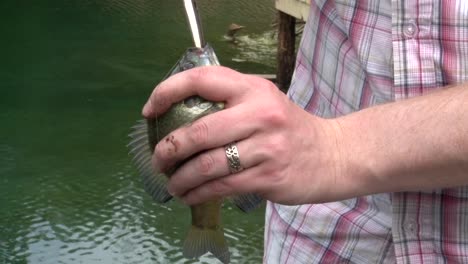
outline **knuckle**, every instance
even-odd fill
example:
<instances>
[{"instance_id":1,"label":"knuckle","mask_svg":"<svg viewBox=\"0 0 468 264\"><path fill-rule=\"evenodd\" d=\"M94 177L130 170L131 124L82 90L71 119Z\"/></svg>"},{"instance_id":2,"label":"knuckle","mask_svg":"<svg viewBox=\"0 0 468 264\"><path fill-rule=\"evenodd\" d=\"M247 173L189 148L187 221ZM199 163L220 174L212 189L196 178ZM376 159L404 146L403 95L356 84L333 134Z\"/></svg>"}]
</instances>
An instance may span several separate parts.
<instances>
[{"instance_id":1,"label":"knuckle","mask_svg":"<svg viewBox=\"0 0 468 264\"><path fill-rule=\"evenodd\" d=\"M278 92L279 88L274 83L270 81L266 81L267 85L266 83L265 88L269 90L270 92L274 93Z\"/></svg>"},{"instance_id":2,"label":"knuckle","mask_svg":"<svg viewBox=\"0 0 468 264\"><path fill-rule=\"evenodd\" d=\"M217 75L228 76L237 77L238 72L235 71L227 67L223 66L215 66L211 68L216 72Z\"/></svg>"},{"instance_id":3,"label":"knuckle","mask_svg":"<svg viewBox=\"0 0 468 264\"><path fill-rule=\"evenodd\" d=\"M272 105L274 106L270 106L268 111L264 111L263 114L263 120L268 126L272 126L276 127L278 126L282 126L288 121L288 117L286 112L282 107L277 105Z\"/></svg>"},{"instance_id":4,"label":"knuckle","mask_svg":"<svg viewBox=\"0 0 468 264\"><path fill-rule=\"evenodd\" d=\"M287 186L285 183L286 178L283 171L281 169L275 168L276 169L270 168L264 168L264 172L263 170L264 175L268 175L267 176L266 182L267 180L270 184L270 186Z\"/></svg>"},{"instance_id":5,"label":"knuckle","mask_svg":"<svg viewBox=\"0 0 468 264\"><path fill-rule=\"evenodd\" d=\"M275 153L278 155L284 155L288 153L289 147L290 145L287 138L283 135L278 135L273 139L271 143L273 151L273 153Z\"/></svg>"},{"instance_id":6,"label":"knuckle","mask_svg":"<svg viewBox=\"0 0 468 264\"><path fill-rule=\"evenodd\" d=\"M207 75L208 73L208 67L197 67L186 71L187 77L187 78L190 82L194 82L194 83L202 81Z\"/></svg>"},{"instance_id":7,"label":"knuckle","mask_svg":"<svg viewBox=\"0 0 468 264\"><path fill-rule=\"evenodd\" d=\"M278 171L274 171L276 172L271 172L271 180L276 183L279 184L280 184L284 181L285 177L283 177L283 174Z\"/></svg>"},{"instance_id":8,"label":"knuckle","mask_svg":"<svg viewBox=\"0 0 468 264\"><path fill-rule=\"evenodd\" d=\"M282 157L287 154L288 150L288 142L283 135L278 135L266 140L265 139L265 144L264 149L266 150L266 154L271 158L280 157Z\"/></svg>"},{"instance_id":9,"label":"knuckle","mask_svg":"<svg viewBox=\"0 0 468 264\"><path fill-rule=\"evenodd\" d=\"M188 139L190 143L195 145L196 146L201 146L205 145L208 139L209 131L208 125L207 125L205 121L201 120L196 121L198 122L193 123L193 125L189 127L188 135Z\"/></svg>"},{"instance_id":10,"label":"knuckle","mask_svg":"<svg viewBox=\"0 0 468 264\"><path fill-rule=\"evenodd\" d=\"M198 163L197 165L199 172L202 176L206 176L210 175L213 171L215 166L215 162L211 154L206 153L200 155L197 162Z\"/></svg>"}]
</instances>

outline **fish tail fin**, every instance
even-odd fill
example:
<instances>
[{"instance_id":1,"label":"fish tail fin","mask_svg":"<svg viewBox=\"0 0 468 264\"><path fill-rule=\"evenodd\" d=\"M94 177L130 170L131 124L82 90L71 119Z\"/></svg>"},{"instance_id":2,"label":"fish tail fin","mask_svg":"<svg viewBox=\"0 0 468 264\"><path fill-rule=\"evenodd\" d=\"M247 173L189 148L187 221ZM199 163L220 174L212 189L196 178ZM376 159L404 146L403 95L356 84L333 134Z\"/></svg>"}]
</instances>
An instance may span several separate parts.
<instances>
[{"instance_id":1,"label":"fish tail fin","mask_svg":"<svg viewBox=\"0 0 468 264\"><path fill-rule=\"evenodd\" d=\"M184 244L183 253L184 257L189 258L197 258L208 252L210 252L223 263L226 264L230 262L230 255L226 239L225 239L223 230L220 226L215 229L202 228L192 225L190 229Z\"/></svg>"}]
</instances>

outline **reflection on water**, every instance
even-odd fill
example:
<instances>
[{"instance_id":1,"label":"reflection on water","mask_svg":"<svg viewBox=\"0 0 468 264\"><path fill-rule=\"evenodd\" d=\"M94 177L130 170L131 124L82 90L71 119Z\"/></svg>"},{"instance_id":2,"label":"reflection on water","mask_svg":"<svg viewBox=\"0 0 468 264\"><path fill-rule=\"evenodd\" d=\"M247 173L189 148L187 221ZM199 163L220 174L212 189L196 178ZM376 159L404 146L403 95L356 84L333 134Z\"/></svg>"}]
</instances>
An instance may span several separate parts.
<instances>
[{"instance_id":1,"label":"reflection on water","mask_svg":"<svg viewBox=\"0 0 468 264\"><path fill-rule=\"evenodd\" d=\"M25 262L30 263L188 263L181 255L181 246L190 221L188 208L174 202L164 205L156 205L147 198L131 168L123 164L115 164L124 168L126 172L119 172L108 176L115 182L108 184L103 179L82 177L63 181L68 176L60 174L41 176L43 183L39 183L38 189L31 188L31 195L23 195L17 200L8 202L22 207L9 212L6 221L2 223L2 234L7 234L6 241L1 240L3 263ZM224 210L225 230L231 246L232 259L243 262L249 259L258 260L262 253L259 243L262 237L261 213L250 215L236 223L242 215L227 205ZM210 255L201 258L200 263L217 263Z\"/></svg>"},{"instance_id":2,"label":"reflection on water","mask_svg":"<svg viewBox=\"0 0 468 264\"><path fill-rule=\"evenodd\" d=\"M240 35L235 37L234 44L239 51L237 55L232 58L233 61L238 62L256 62L268 65L274 65L276 62L276 53L277 41L276 36L274 31L268 31L260 34L244 35Z\"/></svg>"},{"instance_id":3,"label":"reflection on water","mask_svg":"<svg viewBox=\"0 0 468 264\"><path fill-rule=\"evenodd\" d=\"M3 53L0 75L2 80L0 104L0 263L217 263L211 256L205 256L198 262L182 258L181 247L190 223L189 209L174 200L164 205L154 204L144 191L136 171L131 165L127 150L129 128L139 117L140 109L152 89L191 43L181 1L165 0L102 0L38 1L33 4L23 1L5 0L0 2L2 14L2 41L0 47ZM254 46L270 45L263 37L271 28L270 24L274 17L272 1L222 0L199 0L207 39L215 48L222 64L242 71L261 73L272 72L271 58ZM227 203L223 209L223 220L232 256L233 263L260 263L262 258L263 209L245 215ZM246 26L245 37L241 38L237 47L221 38L232 21Z\"/></svg>"}]
</instances>

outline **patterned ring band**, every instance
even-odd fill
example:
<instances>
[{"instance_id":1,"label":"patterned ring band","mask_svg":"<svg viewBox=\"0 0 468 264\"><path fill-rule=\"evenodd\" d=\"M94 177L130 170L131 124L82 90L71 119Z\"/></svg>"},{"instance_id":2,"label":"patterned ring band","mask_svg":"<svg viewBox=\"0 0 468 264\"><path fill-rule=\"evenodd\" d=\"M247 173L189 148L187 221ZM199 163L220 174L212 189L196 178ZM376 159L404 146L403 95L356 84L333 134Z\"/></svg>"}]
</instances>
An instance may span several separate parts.
<instances>
[{"instance_id":1,"label":"patterned ring band","mask_svg":"<svg viewBox=\"0 0 468 264\"><path fill-rule=\"evenodd\" d=\"M225 146L225 151L229 167L231 174L233 174L239 172L243 170L243 168L240 163L239 153L237 147L236 148L235 142L234 142Z\"/></svg>"}]
</instances>

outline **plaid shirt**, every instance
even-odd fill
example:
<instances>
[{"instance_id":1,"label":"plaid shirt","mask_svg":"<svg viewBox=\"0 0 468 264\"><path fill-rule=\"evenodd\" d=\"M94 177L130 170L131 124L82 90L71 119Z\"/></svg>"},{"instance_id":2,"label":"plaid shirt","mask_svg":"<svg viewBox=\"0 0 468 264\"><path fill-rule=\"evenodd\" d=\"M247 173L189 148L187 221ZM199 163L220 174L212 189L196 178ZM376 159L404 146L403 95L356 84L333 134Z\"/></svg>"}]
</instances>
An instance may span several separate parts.
<instances>
[{"instance_id":1,"label":"plaid shirt","mask_svg":"<svg viewBox=\"0 0 468 264\"><path fill-rule=\"evenodd\" d=\"M468 0L312 0L309 17L298 54L294 78L288 96L295 102L311 113L326 118L331 118L346 114L374 105L422 95L430 91L452 83L459 83L468 80ZM267 206L264 263L468 263L468 186L425 192L410 192L373 195L337 202L296 206L284 206L269 202Z\"/></svg>"}]
</instances>

